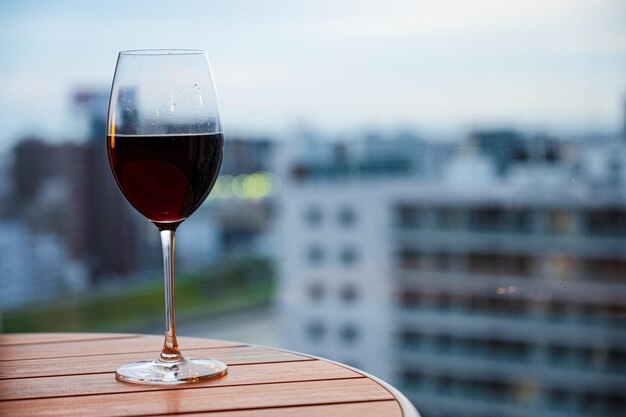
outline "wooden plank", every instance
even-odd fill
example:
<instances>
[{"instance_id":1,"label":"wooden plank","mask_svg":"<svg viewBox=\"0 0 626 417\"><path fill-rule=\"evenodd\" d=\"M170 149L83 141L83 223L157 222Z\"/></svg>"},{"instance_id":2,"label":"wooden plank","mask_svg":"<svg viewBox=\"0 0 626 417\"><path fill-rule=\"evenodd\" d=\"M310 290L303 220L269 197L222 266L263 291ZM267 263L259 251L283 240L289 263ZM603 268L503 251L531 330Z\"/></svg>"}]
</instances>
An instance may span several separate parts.
<instances>
[{"instance_id":1,"label":"wooden plank","mask_svg":"<svg viewBox=\"0 0 626 417\"><path fill-rule=\"evenodd\" d=\"M151 392L109 394L64 398L0 401L0 415L41 416L112 416L161 415L168 414L219 411L321 404L346 403L393 399L391 394L375 382L366 378L339 380L279 383L256 385L245 385L229 387L212 387L192 389L179 389Z\"/></svg>"},{"instance_id":2,"label":"wooden plank","mask_svg":"<svg viewBox=\"0 0 626 417\"><path fill-rule=\"evenodd\" d=\"M98 355L75 358L53 358L30 360L19 360L0 362L0 379L23 378L50 376L87 374L113 372L122 364L149 359L157 359L158 349L150 352L113 355ZM248 346L234 347L184 350L183 354L187 357L194 358L213 358L231 365L310 360L311 358L278 350Z\"/></svg>"},{"instance_id":3,"label":"wooden plank","mask_svg":"<svg viewBox=\"0 0 626 417\"><path fill-rule=\"evenodd\" d=\"M261 384L281 382L324 380L356 378L364 378L360 374L324 361L313 360L309 361L231 366L228 373L225 377L215 380L187 385L162 386L129 384L116 381L113 373L20 379L0 381L0 401L20 399L67 397L78 395L94 395L108 393L159 391L170 389L194 389L206 387L231 386L246 384Z\"/></svg>"},{"instance_id":4,"label":"wooden plank","mask_svg":"<svg viewBox=\"0 0 626 417\"><path fill-rule=\"evenodd\" d=\"M402 412L398 403L394 400L384 400L382 401L373 401L362 403L332 404L326 405L303 406L235 411L186 414L179 414L175 417L310 417L314 416L335 417L402 417Z\"/></svg>"},{"instance_id":5,"label":"wooden plank","mask_svg":"<svg viewBox=\"0 0 626 417\"><path fill-rule=\"evenodd\" d=\"M15 333L11 334L0 334L0 346L11 345L16 345L35 344L55 342L68 342L84 340L99 340L108 339L133 338L139 337L138 335L126 334L91 333L90 333Z\"/></svg>"},{"instance_id":6,"label":"wooden plank","mask_svg":"<svg viewBox=\"0 0 626 417\"><path fill-rule=\"evenodd\" d=\"M141 336L135 338L75 341L71 343L59 342L53 342L42 344L0 346L0 362L13 360L64 357L77 357L94 355L117 354L140 352L160 352L164 338L156 336ZM182 349L189 348L202 348L236 346L241 344L229 342L195 338L179 338L179 344Z\"/></svg>"}]
</instances>

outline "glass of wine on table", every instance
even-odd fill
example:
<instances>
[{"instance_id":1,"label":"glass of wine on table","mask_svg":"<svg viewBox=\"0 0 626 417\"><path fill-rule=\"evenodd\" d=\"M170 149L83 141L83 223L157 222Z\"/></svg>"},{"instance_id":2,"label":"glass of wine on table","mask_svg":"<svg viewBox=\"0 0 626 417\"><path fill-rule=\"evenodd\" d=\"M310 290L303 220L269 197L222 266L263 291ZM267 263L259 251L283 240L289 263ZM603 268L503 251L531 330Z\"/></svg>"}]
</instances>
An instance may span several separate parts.
<instances>
[{"instance_id":1,"label":"glass of wine on table","mask_svg":"<svg viewBox=\"0 0 626 417\"><path fill-rule=\"evenodd\" d=\"M176 228L204 202L216 181L221 164L224 144L217 97L209 62L205 52L197 50L135 50L121 52L118 57L112 88L107 123L107 146L109 162L115 179L121 191L132 206L156 226L161 236L163 255L165 294L165 341L158 359L127 364L117 369L115 378L125 382L149 384L176 384L200 381L225 375L228 369L224 363L210 359L186 359L180 352L176 337L174 302L174 240Z\"/></svg>"}]
</instances>

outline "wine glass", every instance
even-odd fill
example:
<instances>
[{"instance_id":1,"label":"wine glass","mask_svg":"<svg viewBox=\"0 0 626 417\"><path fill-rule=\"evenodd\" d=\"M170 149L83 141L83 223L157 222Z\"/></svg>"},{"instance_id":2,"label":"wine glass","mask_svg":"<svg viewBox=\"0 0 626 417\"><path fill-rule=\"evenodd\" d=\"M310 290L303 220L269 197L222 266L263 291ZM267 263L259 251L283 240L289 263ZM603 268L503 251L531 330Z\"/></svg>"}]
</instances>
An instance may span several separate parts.
<instances>
[{"instance_id":1,"label":"wine glass","mask_svg":"<svg viewBox=\"0 0 626 417\"><path fill-rule=\"evenodd\" d=\"M117 369L116 378L123 382L154 384L175 384L193 382L221 376L227 374L227 366L221 362L209 359L185 359L180 352L176 337L174 302L174 240L176 228L200 206L209 194L217 178L223 155L223 137L216 92L208 59L202 50L133 50L120 52L114 76L108 113L107 132L108 159L117 184L130 204L158 228L162 241L165 293L165 338L163 347L158 359L127 364Z\"/></svg>"}]
</instances>

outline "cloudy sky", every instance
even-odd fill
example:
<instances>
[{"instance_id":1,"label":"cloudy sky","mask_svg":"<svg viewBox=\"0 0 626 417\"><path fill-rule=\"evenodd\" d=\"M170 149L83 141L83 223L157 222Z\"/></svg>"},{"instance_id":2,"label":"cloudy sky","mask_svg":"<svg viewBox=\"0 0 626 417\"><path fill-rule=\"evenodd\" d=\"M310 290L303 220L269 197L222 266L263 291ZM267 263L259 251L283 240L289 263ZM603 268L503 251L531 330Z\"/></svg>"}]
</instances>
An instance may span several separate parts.
<instances>
[{"instance_id":1,"label":"cloudy sky","mask_svg":"<svg viewBox=\"0 0 626 417\"><path fill-rule=\"evenodd\" d=\"M581 129L617 130L622 123L626 93L626 2L619 0L473 0L301 1L277 0L265 1L239 0L209 1L111 0L103 2L69 1L0 1L0 136L0 151L25 133L37 132L56 139L67 135L71 90L80 87L109 88L118 50L158 48L205 48L211 60L221 100L224 126L231 130L272 132L302 120L327 130L377 126L413 126L425 129L460 129L475 126L512 125L530 129L576 130Z\"/></svg>"}]
</instances>

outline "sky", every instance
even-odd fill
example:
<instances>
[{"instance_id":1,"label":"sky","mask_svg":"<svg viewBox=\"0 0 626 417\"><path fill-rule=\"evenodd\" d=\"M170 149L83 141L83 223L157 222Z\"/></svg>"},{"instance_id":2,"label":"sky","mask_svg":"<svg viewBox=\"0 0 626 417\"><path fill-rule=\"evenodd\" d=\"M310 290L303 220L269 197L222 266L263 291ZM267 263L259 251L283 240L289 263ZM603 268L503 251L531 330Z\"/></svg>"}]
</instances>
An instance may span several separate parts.
<instances>
[{"instance_id":1,"label":"sky","mask_svg":"<svg viewBox=\"0 0 626 417\"><path fill-rule=\"evenodd\" d=\"M428 131L448 131L486 126L513 126L531 130L597 130L611 132L621 128L626 108L626 2L619 0L564 0L342 1L236 0L212 1L110 0L105 2L0 0L0 150L4 150L24 135L34 133L58 140L71 136L71 92L80 87L109 90L118 50L153 48L196 48L208 51L221 101L223 124L227 131L271 132L302 123L330 131L358 128L407 126Z\"/></svg>"}]
</instances>

